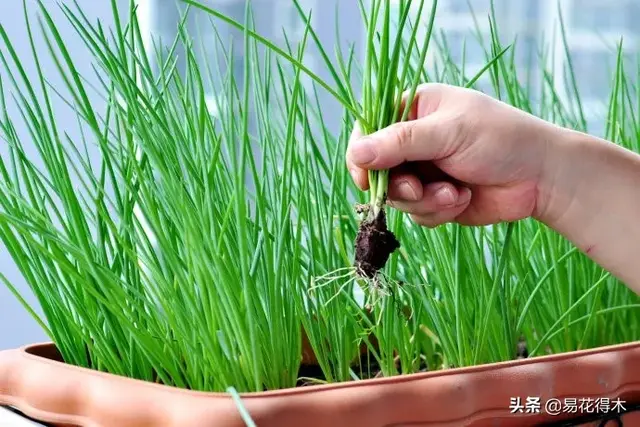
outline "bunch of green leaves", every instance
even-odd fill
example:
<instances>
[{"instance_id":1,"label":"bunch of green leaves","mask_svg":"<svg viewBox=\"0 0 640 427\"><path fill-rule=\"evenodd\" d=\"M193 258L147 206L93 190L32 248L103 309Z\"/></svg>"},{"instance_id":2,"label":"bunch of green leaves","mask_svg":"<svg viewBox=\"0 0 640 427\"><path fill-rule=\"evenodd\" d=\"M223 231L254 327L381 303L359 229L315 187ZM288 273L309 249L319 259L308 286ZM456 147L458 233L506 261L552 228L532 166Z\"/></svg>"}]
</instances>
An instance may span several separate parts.
<instances>
[{"instance_id":1,"label":"bunch of green leaves","mask_svg":"<svg viewBox=\"0 0 640 427\"><path fill-rule=\"evenodd\" d=\"M93 59L95 76L81 75L48 9L40 2L43 38L65 87L52 87L40 63L29 13L24 9L38 78L33 79L25 72L24 59L0 28L3 47L0 57L7 77L2 80L2 100L7 100L6 86L10 86L27 135L20 135L4 101L1 129L9 151L0 164L0 237L38 299L48 324L41 322L69 363L197 390L222 390L231 384L243 391L289 387L296 383L301 352L301 322L293 296L301 286L307 267L303 223L295 219L294 207L303 205L302 192L294 188L308 182L309 160L300 153L294 130L307 125L299 120L300 79L287 80L263 68L248 37L245 47L246 55L255 59L245 61L243 92L231 71L206 69L230 64L233 53L225 50L222 41L216 45L222 63L202 65L196 62L196 52L182 22L178 38L168 50L145 51L133 3L126 24L122 23L114 0L115 32L109 32L99 23L92 23L81 7L60 6ZM58 127L52 99L62 99L77 118L79 135L75 138ZM213 95L220 109L216 117L208 113L209 78L224 76L211 84L224 87ZM180 43L185 49L185 70L178 69L175 52ZM274 115L270 97L277 93L287 103ZM260 125L254 135L248 131L250 117L258 118ZM34 145L41 167L26 152ZM261 163L256 162L255 151L263 152ZM321 167L321 158L315 158L311 167Z\"/></svg>"}]
</instances>

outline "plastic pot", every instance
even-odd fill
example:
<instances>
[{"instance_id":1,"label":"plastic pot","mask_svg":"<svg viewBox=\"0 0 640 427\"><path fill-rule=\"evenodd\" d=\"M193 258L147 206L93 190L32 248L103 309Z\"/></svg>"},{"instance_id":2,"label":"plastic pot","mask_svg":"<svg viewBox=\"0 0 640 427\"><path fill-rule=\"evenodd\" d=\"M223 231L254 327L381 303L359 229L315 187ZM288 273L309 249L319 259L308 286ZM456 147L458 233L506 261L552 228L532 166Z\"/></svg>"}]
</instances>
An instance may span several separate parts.
<instances>
[{"instance_id":1,"label":"plastic pot","mask_svg":"<svg viewBox=\"0 0 640 427\"><path fill-rule=\"evenodd\" d=\"M391 427L444 426L459 427L543 425L600 413L599 418L634 409L633 405L640 403L640 342L506 362L393 377L241 395L243 404L258 427ZM112 426L123 427L184 427L188 426L237 427L245 426L235 401L227 394L194 392L98 372L63 363L53 343L43 343L0 353L0 404L13 406L34 419L63 426L102 427ZM640 411L623 414L619 420L608 423L601 420L559 425L617 425L640 426ZM586 407L569 414L571 399L581 402L590 399L600 405L589 413ZM556 399L562 407L555 411L547 405ZM614 409L617 401L623 406ZM605 411L604 402L610 403Z\"/></svg>"}]
</instances>

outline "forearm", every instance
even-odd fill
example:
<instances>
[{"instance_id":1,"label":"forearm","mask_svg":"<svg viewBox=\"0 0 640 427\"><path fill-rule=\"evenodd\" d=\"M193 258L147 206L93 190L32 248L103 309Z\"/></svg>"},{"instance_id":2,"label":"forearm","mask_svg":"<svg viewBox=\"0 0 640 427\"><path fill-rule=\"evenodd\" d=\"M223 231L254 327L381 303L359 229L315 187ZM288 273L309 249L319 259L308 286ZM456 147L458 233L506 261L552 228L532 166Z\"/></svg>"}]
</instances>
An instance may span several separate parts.
<instances>
[{"instance_id":1,"label":"forearm","mask_svg":"<svg viewBox=\"0 0 640 427\"><path fill-rule=\"evenodd\" d=\"M540 182L535 217L563 235L596 262L635 291L640 294L640 196L640 156L604 140L573 131L554 129L546 143L548 156Z\"/></svg>"}]
</instances>

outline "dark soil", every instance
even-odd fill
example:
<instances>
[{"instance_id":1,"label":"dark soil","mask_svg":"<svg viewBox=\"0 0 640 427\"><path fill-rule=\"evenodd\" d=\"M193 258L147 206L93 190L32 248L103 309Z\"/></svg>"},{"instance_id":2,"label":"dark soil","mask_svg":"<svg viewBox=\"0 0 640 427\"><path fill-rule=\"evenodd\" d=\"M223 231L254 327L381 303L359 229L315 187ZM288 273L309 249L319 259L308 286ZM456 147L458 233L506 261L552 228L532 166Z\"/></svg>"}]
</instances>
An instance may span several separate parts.
<instances>
[{"instance_id":1,"label":"dark soil","mask_svg":"<svg viewBox=\"0 0 640 427\"><path fill-rule=\"evenodd\" d=\"M521 336L518 341L517 346L516 359L524 359L529 357L529 355L527 345L525 338Z\"/></svg>"},{"instance_id":2,"label":"dark soil","mask_svg":"<svg viewBox=\"0 0 640 427\"><path fill-rule=\"evenodd\" d=\"M362 379L367 379L378 378L382 376L382 369L373 356L365 353L360 356L359 360L353 363L352 368L357 375ZM312 378L324 382L326 378L321 368L317 365L301 364L298 375L299 379L295 387L302 387L316 384L306 379ZM418 372L426 372L429 370L425 361L422 359L418 368ZM402 373L402 365L398 356L396 359L396 374Z\"/></svg>"},{"instance_id":3,"label":"dark soil","mask_svg":"<svg viewBox=\"0 0 640 427\"><path fill-rule=\"evenodd\" d=\"M362 276L369 278L375 277L376 273L384 267L392 253L400 247L400 243L392 232L388 230L387 225L385 211L381 209L377 216L372 219L368 218L361 223L355 243L356 254L355 257L355 266L358 273Z\"/></svg>"},{"instance_id":4,"label":"dark soil","mask_svg":"<svg viewBox=\"0 0 640 427\"><path fill-rule=\"evenodd\" d=\"M298 379L296 387L302 387L311 385L315 385L314 383L306 380L303 378L311 378L316 379L322 381L327 380L320 366L316 365L309 365L301 364L298 373Z\"/></svg>"},{"instance_id":5,"label":"dark soil","mask_svg":"<svg viewBox=\"0 0 640 427\"><path fill-rule=\"evenodd\" d=\"M351 368L363 379L369 379L379 377L382 373L381 368L373 356L363 353L358 360L354 361ZM321 381L325 381L326 377L323 372L320 366L309 364L301 364L298 374L299 379L295 387L302 387L311 385L315 385L314 382L306 379L312 378Z\"/></svg>"}]
</instances>

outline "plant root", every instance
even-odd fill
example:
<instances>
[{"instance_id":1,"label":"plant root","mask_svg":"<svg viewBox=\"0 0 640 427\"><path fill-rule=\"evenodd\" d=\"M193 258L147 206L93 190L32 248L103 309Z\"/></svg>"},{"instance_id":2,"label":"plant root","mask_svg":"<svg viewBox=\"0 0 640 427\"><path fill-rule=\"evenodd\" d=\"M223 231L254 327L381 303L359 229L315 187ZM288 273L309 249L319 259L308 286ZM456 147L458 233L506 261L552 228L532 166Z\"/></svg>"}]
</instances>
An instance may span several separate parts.
<instances>
[{"instance_id":1,"label":"plant root","mask_svg":"<svg viewBox=\"0 0 640 427\"><path fill-rule=\"evenodd\" d=\"M387 227L385 211L381 208L375 217L371 218L370 216L360 224L359 231L355 243L356 254L355 255L355 265L357 274L368 279L373 279L377 274L386 264L391 254L400 247L400 243L392 232Z\"/></svg>"}]
</instances>

